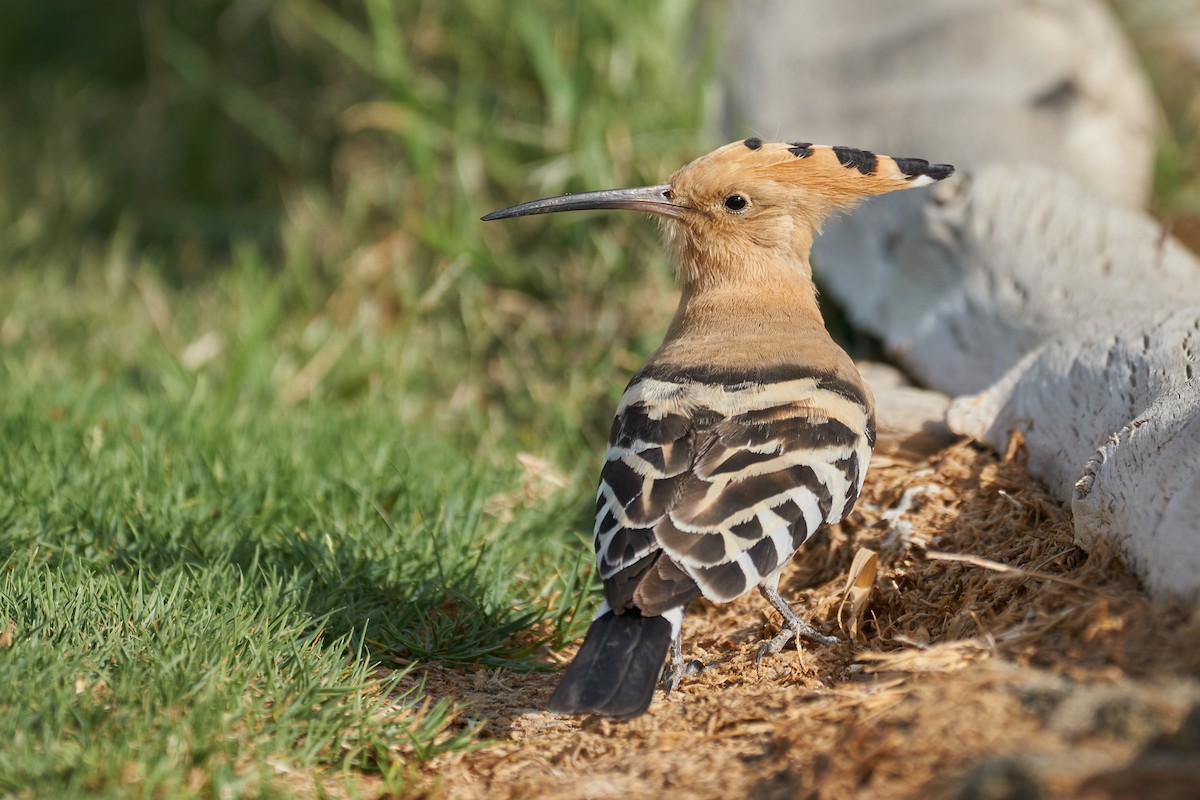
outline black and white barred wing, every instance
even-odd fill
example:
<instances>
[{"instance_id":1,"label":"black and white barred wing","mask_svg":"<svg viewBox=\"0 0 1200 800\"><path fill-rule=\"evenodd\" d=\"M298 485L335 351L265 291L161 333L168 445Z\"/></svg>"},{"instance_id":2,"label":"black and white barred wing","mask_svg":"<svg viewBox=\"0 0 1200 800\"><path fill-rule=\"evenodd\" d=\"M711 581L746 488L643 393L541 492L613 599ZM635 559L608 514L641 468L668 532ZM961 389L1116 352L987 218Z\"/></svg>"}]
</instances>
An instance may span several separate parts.
<instances>
[{"instance_id":1,"label":"black and white barred wing","mask_svg":"<svg viewBox=\"0 0 1200 800\"><path fill-rule=\"evenodd\" d=\"M716 601L728 601L767 580L774 580L795 551L823 524L841 521L859 495L873 443L873 423L866 400L852 387L819 378L802 378L766 384L751 382L733 385L643 380L630 386L619 409L598 490L595 545L610 604L617 608L633 605L650 614L681 605L700 594Z\"/></svg>"},{"instance_id":2,"label":"black and white barred wing","mask_svg":"<svg viewBox=\"0 0 1200 800\"><path fill-rule=\"evenodd\" d=\"M609 604L618 611L634 606L651 615L684 605L701 594L696 582L663 555L655 530L676 503L708 434L706 429L710 420L698 414L680 385L636 380L627 390L616 413L597 493L594 545Z\"/></svg>"}]
</instances>

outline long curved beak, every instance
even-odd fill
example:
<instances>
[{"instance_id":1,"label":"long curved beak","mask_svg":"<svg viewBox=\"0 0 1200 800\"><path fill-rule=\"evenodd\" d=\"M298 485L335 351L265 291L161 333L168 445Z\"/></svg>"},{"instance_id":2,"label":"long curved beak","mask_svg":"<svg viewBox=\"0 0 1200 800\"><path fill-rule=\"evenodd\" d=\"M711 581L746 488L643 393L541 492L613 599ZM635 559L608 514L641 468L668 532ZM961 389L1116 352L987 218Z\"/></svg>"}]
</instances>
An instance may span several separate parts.
<instances>
[{"instance_id":1,"label":"long curved beak","mask_svg":"<svg viewBox=\"0 0 1200 800\"><path fill-rule=\"evenodd\" d=\"M623 209L641 211L672 217L681 217L685 209L674 203L670 184L635 188L608 190L571 194L531 201L495 211L481 218L483 222L522 216L566 211L604 209Z\"/></svg>"}]
</instances>

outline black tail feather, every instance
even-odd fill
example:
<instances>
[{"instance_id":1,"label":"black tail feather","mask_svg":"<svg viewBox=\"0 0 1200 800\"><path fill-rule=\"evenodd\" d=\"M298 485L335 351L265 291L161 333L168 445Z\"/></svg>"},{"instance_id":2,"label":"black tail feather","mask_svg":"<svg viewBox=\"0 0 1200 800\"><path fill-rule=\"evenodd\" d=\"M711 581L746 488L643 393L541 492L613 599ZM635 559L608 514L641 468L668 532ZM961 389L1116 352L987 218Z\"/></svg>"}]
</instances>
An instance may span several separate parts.
<instances>
[{"instance_id":1,"label":"black tail feather","mask_svg":"<svg viewBox=\"0 0 1200 800\"><path fill-rule=\"evenodd\" d=\"M610 611L592 622L581 648L564 675L549 703L549 711L567 714L598 714L614 717L632 717L644 713L650 705L655 687L661 674L672 638L671 622L660 616L643 616L633 610L617 616Z\"/></svg>"}]
</instances>

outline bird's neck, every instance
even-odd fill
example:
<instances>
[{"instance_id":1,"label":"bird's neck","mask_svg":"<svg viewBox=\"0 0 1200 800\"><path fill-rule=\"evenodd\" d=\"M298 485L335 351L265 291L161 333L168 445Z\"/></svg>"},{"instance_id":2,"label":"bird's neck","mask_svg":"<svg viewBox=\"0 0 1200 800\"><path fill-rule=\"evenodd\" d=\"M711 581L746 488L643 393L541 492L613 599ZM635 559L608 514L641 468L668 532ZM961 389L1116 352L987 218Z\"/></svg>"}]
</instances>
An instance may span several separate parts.
<instances>
[{"instance_id":1,"label":"bird's neck","mask_svg":"<svg viewBox=\"0 0 1200 800\"><path fill-rule=\"evenodd\" d=\"M680 273L688 276L683 283L681 299L666 339L707 329L716 329L728 333L745 327L747 322L790 329L815 327L825 329L808 259L797 256L782 261L744 262L735 266L699 265Z\"/></svg>"},{"instance_id":2,"label":"bird's neck","mask_svg":"<svg viewBox=\"0 0 1200 800\"><path fill-rule=\"evenodd\" d=\"M825 329L808 263L806 258L799 263L747 265L736 273L698 269L690 270L693 277L685 281L680 302L662 346L650 359L650 363L723 367L748 369L792 363L815 351L826 352L831 348L840 354Z\"/></svg>"}]
</instances>

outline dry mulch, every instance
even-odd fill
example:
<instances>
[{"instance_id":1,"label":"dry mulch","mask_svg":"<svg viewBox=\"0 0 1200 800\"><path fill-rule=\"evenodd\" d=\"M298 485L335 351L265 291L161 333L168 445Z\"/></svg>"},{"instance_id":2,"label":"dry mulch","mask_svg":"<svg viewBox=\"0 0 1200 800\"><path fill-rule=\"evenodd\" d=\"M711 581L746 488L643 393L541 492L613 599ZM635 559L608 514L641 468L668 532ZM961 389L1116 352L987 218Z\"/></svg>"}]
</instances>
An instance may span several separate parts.
<instances>
[{"instance_id":1,"label":"dry mulch","mask_svg":"<svg viewBox=\"0 0 1200 800\"><path fill-rule=\"evenodd\" d=\"M1019 442L1004 459L962 442L918 464L876 459L862 498L850 519L806 546L783 581L784 595L819 628L849 640L827 649L806 644L755 665L755 649L780 624L777 616L755 593L727 606L696 604L685 621L685 655L712 665L669 697L659 694L647 715L628 722L554 716L543 711L557 675L430 668L425 674L427 692L465 704L461 723L480 725L492 747L436 758L413 777L413 795L431 797L544 798L740 797L769 798L1200 798L1200 615L1186 608L1152 604L1119 560L1103 552L1086 553L1073 544L1070 518L1025 471ZM843 604L851 562L862 550L877 553L874 581L869 568L859 574L859 591Z\"/></svg>"}]
</instances>

